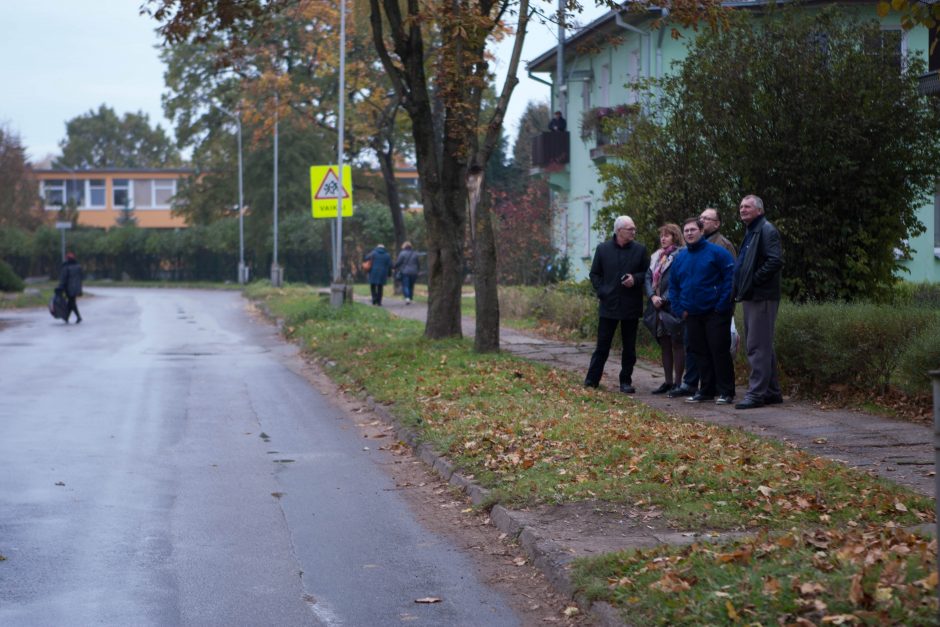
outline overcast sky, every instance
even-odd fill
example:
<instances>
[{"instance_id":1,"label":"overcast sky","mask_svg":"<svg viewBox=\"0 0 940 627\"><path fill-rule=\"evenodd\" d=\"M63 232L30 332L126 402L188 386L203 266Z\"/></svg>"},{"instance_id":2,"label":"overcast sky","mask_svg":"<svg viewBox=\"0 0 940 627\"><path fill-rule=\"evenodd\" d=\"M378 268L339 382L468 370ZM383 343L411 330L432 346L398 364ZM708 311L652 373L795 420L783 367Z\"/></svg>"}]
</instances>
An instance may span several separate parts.
<instances>
[{"instance_id":1,"label":"overcast sky","mask_svg":"<svg viewBox=\"0 0 940 627\"><path fill-rule=\"evenodd\" d=\"M19 134L31 160L38 161L52 153L59 154L59 142L65 137L65 121L107 104L119 114L142 111L171 134L169 122L163 117L160 99L163 92L163 66L158 57L155 23L139 13L140 0L0 0L0 60L0 122ZM528 79L524 67L519 72L521 82L514 92L507 118L507 133L514 137L518 119L529 100L549 102L548 87ZM523 60L532 59L556 44L554 28L535 24L530 31ZM504 75L511 45L506 41L499 49L497 67ZM589 17L595 17L604 11L593 10Z\"/></svg>"}]
</instances>

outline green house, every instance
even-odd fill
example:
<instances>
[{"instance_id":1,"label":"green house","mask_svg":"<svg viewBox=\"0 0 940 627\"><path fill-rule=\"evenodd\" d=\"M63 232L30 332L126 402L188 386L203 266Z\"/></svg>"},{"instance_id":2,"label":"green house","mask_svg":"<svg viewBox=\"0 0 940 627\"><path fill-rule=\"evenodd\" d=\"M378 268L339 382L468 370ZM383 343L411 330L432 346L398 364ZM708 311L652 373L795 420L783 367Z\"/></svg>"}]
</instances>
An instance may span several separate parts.
<instances>
[{"instance_id":1,"label":"green house","mask_svg":"<svg viewBox=\"0 0 940 627\"><path fill-rule=\"evenodd\" d=\"M595 229L596 217L604 202L604 192L597 166L609 158L608 148L617 143L617 137L606 137L589 123L597 115L638 105L639 95L627 87L639 79L661 77L671 70L673 62L683 60L695 32L679 29L684 37L673 39L667 10L655 9L642 12L625 8L609 12L528 63L529 74L552 87L552 111L561 110L568 123L568 132L545 132L533 140L533 174L547 179L552 190L554 239L557 249L568 258L573 278L580 280L587 276L595 247L610 235L610 225ZM940 282L940 188L932 198L925 198L917 214L927 230L910 241L914 257L905 264L910 272L901 278L917 282ZM940 97L940 45L928 54L937 33L922 26L906 31L901 29L898 14L891 14L881 20L883 31L893 33L889 41L896 41L902 57L919 57L927 63L930 72L921 78L921 90L935 97ZM877 18L876 2L834 3L851 7L862 17ZM743 10L760 10L767 0L724 2L727 7ZM721 207L724 222L737 219L736 207ZM827 5L833 2L811 2L807 5ZM656 248L656 242L646 242L651 251ZM696 213L702 208L689 208Z\"/></svg>"}]
</instances>

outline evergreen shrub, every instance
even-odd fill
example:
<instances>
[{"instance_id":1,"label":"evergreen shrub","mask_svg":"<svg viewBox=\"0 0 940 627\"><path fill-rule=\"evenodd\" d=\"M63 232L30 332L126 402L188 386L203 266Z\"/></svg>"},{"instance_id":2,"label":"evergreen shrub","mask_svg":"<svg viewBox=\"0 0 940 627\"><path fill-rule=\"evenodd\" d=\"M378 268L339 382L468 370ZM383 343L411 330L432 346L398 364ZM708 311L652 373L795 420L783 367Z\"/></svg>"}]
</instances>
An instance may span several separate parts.
<instances>
[{"instance_id":1,"label":"evergreen shrub","mask_svg":"<svg viewBox=\"0 0 940 627\"><path fill-rule=\"evenodd\" d=\"M912 395L925 395L931 393L932 383L928 371L940 369L940 318L935 323L912 338L900 356L896 384L906 393Z\"/></svg>"},{"instance_id":2,"label":"evergreen shrub","mask_svg":"<svg viewBox=\"0 0 940 627\"><path fill-rule=\"evenodd\" d=\"M864 392L876 387L883 390L890 384L904 352L913 338L936 320L935 313L925 309L868 304L827 303L803 305L784 304L778 317L775 345L779 365L792 383L796 383L805 391L825 391L845 385Z\"/></svg>"},{"instance_id":3,"label":"evergreen shrub","mask_svg":"<svg viewBox=\"0 0 940 627\"><path fill-rule=\"evenodd\" d=\"M0 258L0 291L9 292L22 292L25 287L23 280L18 276L10 265L5 261Z\"/></svg>"}]
</instances>

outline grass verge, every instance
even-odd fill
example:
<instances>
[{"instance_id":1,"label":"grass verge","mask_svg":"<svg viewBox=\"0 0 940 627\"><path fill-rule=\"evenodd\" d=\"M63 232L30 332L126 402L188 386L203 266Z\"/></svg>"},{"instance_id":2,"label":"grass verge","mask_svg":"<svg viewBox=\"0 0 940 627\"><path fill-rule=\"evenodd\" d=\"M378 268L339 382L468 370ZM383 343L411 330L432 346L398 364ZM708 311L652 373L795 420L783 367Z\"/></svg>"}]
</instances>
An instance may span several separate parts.
<instances>
[{"instance_id":1,"label":"grass verge","mask_svg":"<svg viewBox=\"0 0 940 627\"><path fill-rule=\"evenodd\" d=\"M285 332L319 357L343 388L393 406L398 417L508 506L598 499L627 503L682 530L745 530L759 534L748 544L665 549L579 562L575 573L582 591L629 610L632 622L695 623L774 622L782 616L864 622L872 617L921 625L923 616L936 616L934 559L926 541L899 528L933 520L933 501L888 482L798 450L734 430L668 416L619 395L581 388L575 375L506 355L477 355L466 340L427 341L421 323L393 318L385 310L357 305L335 309L308 288L273 289L260 285L247 288L248 297L266 301L274 314L285 319ZM676 611L666 609L661 594L674 600ZM748 587L734 588L736 578L746 578Z\"/></svg>"}]
</instances>

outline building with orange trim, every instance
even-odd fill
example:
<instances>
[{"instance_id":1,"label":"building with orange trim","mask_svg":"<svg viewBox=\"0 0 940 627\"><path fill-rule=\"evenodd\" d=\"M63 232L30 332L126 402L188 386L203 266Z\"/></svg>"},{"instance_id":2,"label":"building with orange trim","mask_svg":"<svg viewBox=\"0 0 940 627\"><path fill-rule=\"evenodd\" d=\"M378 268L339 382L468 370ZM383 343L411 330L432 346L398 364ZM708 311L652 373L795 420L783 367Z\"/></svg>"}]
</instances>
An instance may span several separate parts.
<instances>
[{"instance_id":1,"label":"building with orange trim","mask_svg":"<svg viewBox=\"0 0 940 627\"><path fill-rule=\"evenodd\" d=\"M110 228L119 224L126 211L131 211L137 226L144 228L182 228L187 226L184 217L173 215L171 203L179 188L182 180L194 172L190 169L135 169L121 168L79 169L60 168L33 170L39 182L39 192L47 218L51 222L56 220L63 206L75 206L77 225L100 228Z\"/></svg>"}]
</instances>

